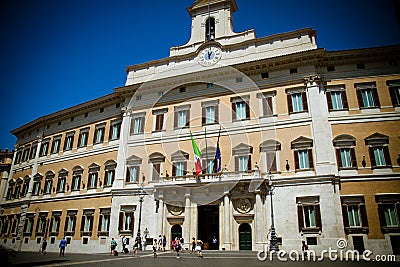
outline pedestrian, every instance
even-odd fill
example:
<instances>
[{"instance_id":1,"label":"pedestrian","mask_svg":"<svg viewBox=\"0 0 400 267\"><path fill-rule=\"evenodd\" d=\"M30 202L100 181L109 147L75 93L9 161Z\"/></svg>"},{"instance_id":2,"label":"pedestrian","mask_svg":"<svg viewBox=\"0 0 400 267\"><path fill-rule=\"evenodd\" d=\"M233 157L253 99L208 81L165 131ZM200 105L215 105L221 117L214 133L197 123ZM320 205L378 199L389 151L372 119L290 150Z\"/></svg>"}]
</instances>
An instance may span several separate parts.
<instances>
[{"instance_id":1,"label":"pedestrian","mask_svg":"<svg viewBox=\"0 0 400 267\"><path fill-rule=\"evenodd\" d=\"M60 252L60 257L63 256L64 258L65 249L67 246L67 242L65 238L66 237L63 237L59 244Z\"/></svg>"},{"instance_id":2,"label":"pedestrian","mask_svg":"<svg viewBox=\"0 0 400 267\"><path fill-rule=\"evenodd\" d=\"M162 249L163 239L161 235L159 235L158 242L157 243L158 245L157 250L161 251Z\"/></svg>"},{"instance_id":3,"label":"pedestrian","mask_svg":"<svg viewBox=\"0 0 400 267\"><path fill-rule=\"evenodd\" d=\"M115 241L113 237L110 244L110 250L111 248L110 253L110 255L114 255L116 253L114 252L117 246L117 244L116 239Z\"/></svg>"},{"instance_id":4,"label":"pedestrian","mask_svg":"<svg viewBox=\"0 0 400 267\"><path fill-rule=\"evenodd\" d=\"M171 250L174 251L175 251L176 243L176 239L173 239L171 242Z\"/></svg>"},{"instance_id":5,"label":"pedestrian","mask_svg":"<svg viewBox=\"0 0 400 267\"><path fill-rule=\"evenodd\" d=\"M129 252L126 246L127 246L127 238L124 236L122 236L122 248L123 246L122 251L122 253L127 253Z\"/></svg>"},{"instance_id":6,"label":"pedestrian","mask_svg":"<svg viewBox=\"0 0 400 267\"><path fill-rule=\"evenodd\" d=\"M175 243L175 250L177 254L177 258L180 258L181 245L180 240L179 238L176 238Z\"/></svg>"},{"instance_id":7,"label":"pedestrian","mask_svg":"<svg viewBox=\"0 0 400 267\"><path fill-rule=\"evenodd\" d=\"M41 251L42 254L46 254L47 242L45 238L44 238L42 242Z\"/></svg>"},{"instance_id":8,"label":"pedestrian","mask_svg":"<svg viewBox=\"0 0 400 267\"><path fill-rule=\"evenodd\" d=\"M202 248L203 242L201 240L197 240L196 242L196 246L195 251L197 252L197 256L203 258L202 252Z\"/></svg>"},{"instance_id":9,"label":"pedestrian","mask_svg":"<svg viewBox=\"0 0 400 267\"><path fill-rule=\"evenodd\" d=\"M138 248L139 246L138 239L136 239L134 244L133 247L133 251L134 257L138 257Z\"/></svg>"},{"instance_id":10,"label":"pedestrian","mask_svg":"<svg viewBox=\"0 0 400 267\"><path fill-rule=\"evenodd\" d=\"M213 247L213 249L218 249L218 241L215 236L215 234L212 241Z\"/></svg>"},{"instance_id":11,"label":"pedestrian","mask_svg":"<svg viewBox=\"0 0 400 267\"><path fill-rule=\"evenodd\" d=\"M182 237L178 240L180 240L180 244L181 252L184 253L184 238Z\"/></svg>"},{"instance_id":12,"label":"pedestrian","mask_svg":"<svg viewBox=\"0 0 400 267\"><path fill-rule=\"evenodd\" d=\"M195 253L196 241L194 237L192 239L191 246L191 250L190 254Z\"/></svg>"},{"instance_id":13,"label":"pedestrian","mask_svg":"<svg viewBox=\"0 0 400 267\"><path fill-rule=\"evenodd\" d=\"M153 257L156 258L157 256L157 245L158 243L156 238L153 243Z\"/></svg>"},{"instance_id":14,"label":"pedestrian","mask_svg":"<svg viewBox=\"0 0 400 267\"><path fill-rule=\"evenodd\" d=\"M164 253L166 249L167 240L165 235L163 235L163 249Z\"/></svg>"},{"instance_id":15,"label":"pedestrian","mask_svg":"<svg viewBox=\"0 0 400 267\"><path fill-rule=\"evenodd\" d=\"M304 240L302 242L302 249L303 255L303 259L307 257L308 246Z\"/></svg>"}]
</instances>

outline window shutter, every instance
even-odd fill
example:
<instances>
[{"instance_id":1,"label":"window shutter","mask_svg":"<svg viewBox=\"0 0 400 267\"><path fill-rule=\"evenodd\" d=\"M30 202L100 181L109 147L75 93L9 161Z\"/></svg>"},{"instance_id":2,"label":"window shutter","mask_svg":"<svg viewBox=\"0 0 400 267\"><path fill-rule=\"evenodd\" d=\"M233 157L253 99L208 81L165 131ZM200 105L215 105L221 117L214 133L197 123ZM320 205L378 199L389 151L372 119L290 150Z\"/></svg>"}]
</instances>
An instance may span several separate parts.
<instances>
[{"instance_id":1,"label":"window shutter","mask_svg":"<svg viewBox=\"0 0 400 267\"><path fill-rule=\"evenodd\" d=\"M383 228L386 227L386 222L384 214L384 208L383 204L378 204L378 211L380 224L382 232L383 232Z\"/></svg>"},{"instance_id":2,"label":"window shutter","mask_svg":"<svg viewBox=\"0 0 400 267\"><path fill-rule=\"evenodd\" d=\"M218 123L219 119L219 106L217 105L215 105L214 108L215 119L214 122L217 123Z\"/></svg>"},{"instance_id":3,"label":"window shutter","mask_svg":"<svg viewBox=\"0 0 400 267\"><path fill-rule=\"evenodd\" d=\"M312 149L308 149L308 155L309 167L310 169L314 169L313 160Z\"/></svg>"},{"instance_id":4,"label":"window shutter","mask_svg":"<svg viewBox=\"0 0 400 267\"><path fill-rule=\"evenodd\" d=\"M288 113L292 113L293 111L292 97L291 94L287 94L288 109Z\"/></svg>"},{"instance_id":5,"label":"window shutter","mask_svg":"<svg viewBox=\"0 0 400 267\"><path fill-rule=\"evenodd\" d=\"M302 97L303 107L303 111L308 111L307 96L306 92L302 92Z\"/></svg>"},{"instance_id":6,"label":"window shutter","mask_svg":"<svg viewBox=\"0 0 400 267\"><path fill-rule=\"evenodd\" d=\"M99 216L98 229L98 233L101 232L102 225L103 221L103 216L101 213Z\"/></svg>"},{"instance_id":7,"label":"window shutter","mask_svg":"<svg viewBox=\"0 0 400 267\"><path fill-rule=\"evenodd\" d=\"M372 88L372 94L375 108L376 107L380 107L380 103L379 98L377 91L377 88Z\"/></svg>"},{"instance_id":8,"label":"window shutter","mask_svg":"<svg viewBox=\"0 0 400 267\"><path fill-rule=\"evenodd\" d=\"M391 167L392 165L390 155L388 148L388 146L384 146L383 149L384 156L386 165L387 166Z\"/></svg>"},{"instance_id":9,"label":"window shutter","mask_svg":"<svg viewBox=\"0 0 400 267\"><path fill-rule=\"evenodd\" d=\"M53 222L55 219L53 216L50 221L50 223L49 228L51 232L52 230Z\"/></svg>"},{"instance_id":10,"label":"window shutter","mask_svg":"<svg viewBox=\"0 0 400 267\"><path fill-rule=\"evenodd\" d=\"M322 228L321 215L320 211L320 207L319 205L315 205L314 207L315 211L316 227Z\"/></svg>"},{"instance_id":11,"label":"window shutter","mask_svg":"<svg viewBox=\"0 0 400 267\"><path fill-rule=\"evenodd\" d=\"M353 168L357 168L358 166L357 167L357 162L356 157L355 150L354 148L350 148L350 153L352 165Z\"/></svg>"},{"instance_id":12,"label":"window shutter","mask_svg":"<svg viewBox=\"0 0 400 267\"><path fill-rule=\"evenodd\" d=\"M250 170L248 171L252 170L251 155L248 155L248 163L247 170Z\"/></svg>"},{"instance_id":13,"label":"window shutter","mask_svg":"<svg viewBox=\"0 0 400 267\"><path fill-rule=\"evenodd\" d=\"M206 107L202 107L202 125L205 125L206 123Z\"/></svg>"},{"instance_id":14,"label":"window shutter","mask_svg":"<svg viewBox=\"0 0 400 267\"><path fill-rule=\"evenodd\" d=\"M84 231L85 221L86 216L82 216L81 219L81 224L80 231Z\"/></svg>"},{"instance_id":15,"label":"window shutter","mask_svg":"<svg viewBox=\"0 0 400 267\"><path fill-rule=\"evenodd\" d=\"M174 114L174 128L175 130L178 126L178 111L175 111Z\"/></svg>"},{"instance_id":16,"label":"window shutter","mask_svg":"<svg viewBox=\"0 0 400 267\"><path fill-rule=\"evenodd\" d=\"M338 147L336 150L336 156L338 167L338 168L342 168L343 166L340 153L340 149Z\"/></svg>"},{"instance_id":17,"label":"window shutter","mask_svg":"<svg viewBox=\"0 0 400 267\"><path fill-rule=\"evenodd\" d=\"M278 171L277 170L276 159L275 153L276 155L276 151L267 151L266 154L267 166L269 166L269 171L274 172Z\"/></svg>"},{"instance_id":18,"label":"window shutter","mask_svg":"<svg viewBox=\"0 0 400 267\"><path fill-rule=\"evenodd\" d=\"M396 97L396 87L389 87L389 91L391 99L392 105L395 106L399 106L400 102L399 104Z\"/></svg>"},{"instance_id":19,"label":"window shutter","mask_svg":"<svg viewBox=\"0 0 400 267\"><path fill-rule=\"evenodd\" d=\"M246 119L250 119L250 109L249 102L247 101L245 102L246 114Z\"/></svg>"},{"instance_id":20,"label":"window shutter","mask_svg":"<svg viewBox=\"0 0 400 267\"><path fill-rule=\"evenodd\" d=\"M360 204L360 209L361 225L363 227L368 227L368 221L366 211L365 204Z\"/></svg>"},{"instance_id":21,"label":"window shutter","mask_svg":"<svg viewBox=\"0 0 400 267\"><path fill-rule=\"evenodd\" d=\"M326 96L328 108L329 111L333 110L332 99L331 100L331 95L330 91L327 91L326 94Z\"/></svg>"},{"instance_id":22,"label":"window shutter","mask_svg":"<svg viewBox=\"0 0 400 267\"><path fill-rule=\"evenodd\" d=\"M236 103L232 103L232 121L235 121L237 119L236 114Z\"/></svg>"},{"instance_id":23,"label":"window shutter","mask_svg":"<svg viewBox=\"0 0 400 267\"><path fill-rule=\"evenodd\" d=\"M400 217L400 203L396 203L395 206L397 213L398 222L398 226L400 226L400 221L399 223Z\"/></svg>"},{"instance_id":24,"label":"window shutter","mask_svg":"<svg viewBox=\"0 0 400 267\"><path fill-rule=\"evenodd\" d=\"M186 110L186 122L185 126L188 127L190 126L190 110Z\"/></svg>"},{"instance_id":25,"label":"window shutter","mask_svg":"<svg viewBox=\"0 0 400 267\"><path fill-rule=\"evenodd\" d=\"M98 128L96 128L94 132L93 141L93 143L96 143L96 139L98 132Z\"/></svg>"},{"instance_id":26,"label":"window shutter","mask_svg":"<svg viewBox=\"0 0 400 267\"><path fill-rule=\"evenodd\" d=\"M124 213L125 212L120 211L122 212L119 212L119 224L118 229L119 231L123 230Z\"/></svg>"},{"instance_id":27,"label":"window shutter","mask_svg":"<svg viewBox=\"0 0 400 267\"><path fill-rule=\"evenodd\" d=\"M371 167L376 167L376 161L375 159L373 147L369 147L369 154L371 163Z\"/></svg>"},{"instance_id":28,"label":"window shutter","mask_svg":"<svg viewBox=\"0 0 400 267\"><path fill-rule=\"evenodd\" d=\"M239 171L239 157L237 156L234 157L235 163L235 170L236 172Z\"/></svg>"},{"instance_id":29,"label":"window shutter","mask_svg":"<svg viewBox=\"0 0 400 267\"><path fill-rule=\"evenodd\" d=\"M40 223L40 217L38 217L37 221L36 228L35 232L38 232L39 227Z\"/></svg>"},{"instance_id":30,"label":"window shutter","mask_svg":"<svg viewBox=\"0 0 400 267\"><path fill-rule=\"evenodd\" d=\"M73 220L73 224L72 231L75 232L76 224L76 218L78 217L75 216L71 219Z\"/></svg>"},{"instance_id":31,"label":"window shutter","mask_svg":"<svg viewBox=\"0 0 400 267\"><path fill-rule=\"evenodd\" d=\"M145 117L141 117L140 120L141 122L140 133L144 133L145 119Z\"/></svg>"},{"instance_id":32,"label":"window shutter","mask_svg":"<svg viewBox=\"0 0 400 267\"><path fill-rule=\"evenodd\" d=\"M70 217L68 216L66 216L64 227L64 231L65 233L68 229L68 226Z\"/></svg>"},{"instance_id":33,"label":"window shutter","mask_svg":"<svg viewBox=\"0 0 400 267\"><path fill-rule=\"evenodd\" d=\"M303 206L299 205L298 204L297 209L298 221L299 231L302 231L304 227L303 209Z\"/></svg>"},{"instance_id":34,"label":"window shutter","mask_svg":"<svg viewBox=\"0 0 400 267\"><path fill-rule=\"evenodd\" d=\"M359 108L363 108L364 106L363 100L362 97L361 91L360 89L356 89L356 93L358 101Z\"/></svg>"},{"instance_id":35,"label":"window shutter","mask_svg":"<svg viewBox=\"0 0 400 267\"><path fill-rule=\"evenodd\" d=\"M184 162L184 167L183 174L186 175L187 173L187 161Z\"/></svg>"},{"instance_id":36,"label":"window shutter","mask_svg":"<svg viewBox=\"0 0 400 267\"><path fill-rule=\"evenodd\" d=\"M124 181L129 182L130 180L130 169L131 168L127 167L126 174L126 180Z\"/></svg>"},{"instance_id":37,"label":"window shutter","mask_svg":"<svg viewBox=\"0 0 400 267\"><path fill-rule=\"evenodd\" d=\"M348 103L347 98L346 91L341 91L342 100L343 104L343 109L348 109Z\"/></svg>"},{"instance_id":38,"label":"window shutter","mask_svg":"<svg viewBox=\"0 0 400 267\"><path fill-rule=\"evenodd\" d=\"M204 159L202 159L202 166L201 164L202 170L202 174L206 174L207 172L207 161Z\"/></svg>"},{"instance_id":39,"label":"window shutter","mask_svg":"<svg viewBox=\"0 0 400 267\"><path fill-rule=\"evenodd\" d=\"M298 170L299 168L299 162L298 151L294 151L294 155L295 165L295 169Z\"/></svg>"},{"instance_id":40,"label":"window shutter","mask_svg":"<svg viewBox=\"0 0 400 267\"><path fill-rule=\"evenodd\" d=\"M129 226L129 230L132 231L133 231L134 223L134 214L135 213L131 212L131 221Z\"/></svg>"},{"instance_id":41,"label":"window shutter","mask_svg":"<svg viewBox=\"0 0 400 267\"><path fill-rule=\"evenodd\" d=\"M344 227L349 227L349 223L348 214L347 205L343 205L342 203L342 212Z\"/></svg>"},{"instance_id":42,"label":"window shutter","mask_svg":"<svg viewBox=\"0 0 400 267\"><path fill-rule=\"evenodd\" d=\"M93 226L94 216L91 216L90 225L89 227L90 231L91 233L93 229Z\"/></svg>"},{"instance_id":43,"label":"window shutter","mask_svg":"<svg viewBox=\"0 0 400 267\"><path fill-rule=\"evenodd\" d=\"M108 221L106 230L109 231L110 221L110 216Z\"/></svg>"},{"instance_id":44,"label":"window shutter","mask_svg":"<svg viewBox=\"0 0 400 267\"><path fill-rule=\"evenodd\" d=\"M49 229L50 219L46 219L45 230L44 236L45 235L46 237L49 231ZM16 222L18 222L17 220Z\"/></svg>"},{"instance_id":45,"label":"window shutter","mask_svg":"<svg viewBox=\"0 0 400 267\"><path fill-rule=\"evenodd\" d=\"M174 162L172 165L172 176L176 176L176 167Z\"/></svg>"},{"instance_id":46,"label":"window shutter","mask_svg":"<svg viewBox=\"0 0 400 267\"><path fill-rule=\"evenodd\" d=\"M263 98L264 115L265 116L272 116L273 114L273 110L272 97L266 97L268 98Z\"/></svg>"}]
</instances>

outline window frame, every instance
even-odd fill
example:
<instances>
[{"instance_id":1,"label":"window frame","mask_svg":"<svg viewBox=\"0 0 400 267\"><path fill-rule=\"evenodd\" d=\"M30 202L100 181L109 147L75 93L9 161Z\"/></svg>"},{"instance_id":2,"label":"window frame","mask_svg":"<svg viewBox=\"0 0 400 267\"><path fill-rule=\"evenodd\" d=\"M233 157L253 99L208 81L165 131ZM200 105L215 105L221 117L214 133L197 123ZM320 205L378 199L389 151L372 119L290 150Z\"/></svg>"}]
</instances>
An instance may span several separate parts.
<instances>
[{"instance_id":1,"label":"window frame","mask_svg":"<svg viewBox=\"0 0 400 267\"><path fill-rule=\"evenodd\" d=\"M374 82L366 82L364 83L355 83L354 86L356 88L356 92L359 108L361 110L365 109L369 109L380 108L380 103L379 96L377 90L376 83ZM366 104L363 97L363 92L370 92L372 101L373 101L373 105L369 105L367 106L364 104Z\"/></svg>"}]
</instances>

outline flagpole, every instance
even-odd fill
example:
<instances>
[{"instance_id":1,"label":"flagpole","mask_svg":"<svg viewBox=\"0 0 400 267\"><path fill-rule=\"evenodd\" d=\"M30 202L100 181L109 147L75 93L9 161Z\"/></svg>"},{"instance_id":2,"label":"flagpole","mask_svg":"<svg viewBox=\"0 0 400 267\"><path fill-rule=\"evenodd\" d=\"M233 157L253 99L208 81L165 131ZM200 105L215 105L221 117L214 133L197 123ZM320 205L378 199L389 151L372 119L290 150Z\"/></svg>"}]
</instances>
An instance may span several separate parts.
<instances>
[{"instance_id":1,"label":"flagpole","mask_svg":"<svg viewBox=\"0 0 400 267\"><path fill-rule=\"evenodd\" d=\"M206 165L206 174L208 174L208 150L207 143L206 130L206 126L205 129L205 137L206 153L205 157Z\"/></svg>"}]
</instances>

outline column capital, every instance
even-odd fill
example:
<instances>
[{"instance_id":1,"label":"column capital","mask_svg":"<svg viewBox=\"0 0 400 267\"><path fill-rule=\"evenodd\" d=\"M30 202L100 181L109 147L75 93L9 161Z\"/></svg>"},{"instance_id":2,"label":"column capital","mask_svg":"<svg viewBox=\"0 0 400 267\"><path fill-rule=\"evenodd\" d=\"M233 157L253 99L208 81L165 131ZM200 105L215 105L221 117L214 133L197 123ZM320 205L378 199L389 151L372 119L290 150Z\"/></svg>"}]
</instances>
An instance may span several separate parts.
<instances>
[{"instance_id":1,"label":"column capital","mask_svg":"<svg viewBox=\"0 0 400 267\"><path fill-rule=\"evenodd\" d=\"M36 136L38 142L42 142L42 141L44 137L45 136L41 133L42 134L38 134L37 137Z\"/></svg>"},{"instance_id":2,"label":"column capital","mask_svg":"<svg viewBox=\"0 0 400 267\"><path fill-rule=\"evenodd\" d=\"M306 87L309 87L313 85L319 85L317 86L324 85L325 81L324 80L320 75L316 74L312 75L306 76L304 78L304 83Z\"/></svg>"}]
</instances>

